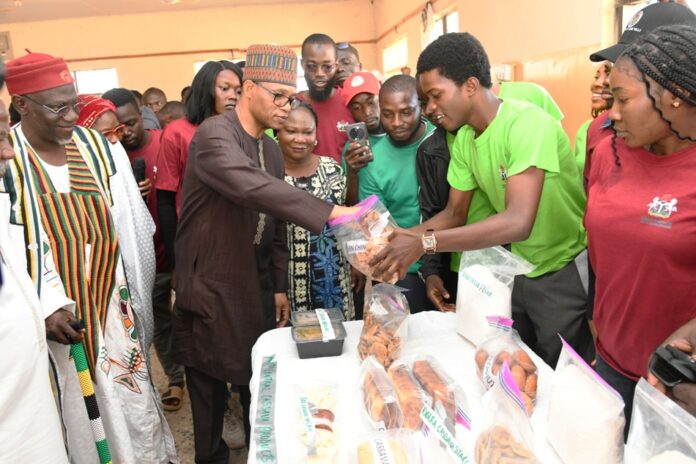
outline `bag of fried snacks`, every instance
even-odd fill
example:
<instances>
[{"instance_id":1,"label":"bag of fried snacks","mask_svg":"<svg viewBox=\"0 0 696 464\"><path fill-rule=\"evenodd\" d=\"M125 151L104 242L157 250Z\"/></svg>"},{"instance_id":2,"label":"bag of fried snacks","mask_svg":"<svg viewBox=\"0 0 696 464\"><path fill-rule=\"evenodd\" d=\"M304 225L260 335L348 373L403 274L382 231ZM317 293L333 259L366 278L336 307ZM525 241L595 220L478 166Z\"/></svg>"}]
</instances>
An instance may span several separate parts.
<instances>
[{"instance_id":1,"label":"bag of fried snacks","mask_svg":"<svg viewBox=\"0 0 696 464\"><path fill-rule=\"evenodd\" d=\"M511 373L507 362L503 362L498 374L498 379L493 387L485 397L484 425L475 445L475 458L477 464L498 464L502 463L519 464L540 464L533 451L533 434L531 426L519 388Z\"/></svg>"},{"instance_id":2,"label":"bag of fried snacks","mask_svg":"<svg viewBox=\"0 0 696 464\"><path fill-rule=\"evenodd\" d=\"M494 329L489 318L501 317L511 318L511 299L515 276L521 274L527 274L533 270L534 266L500 246L488 248L466 252L462 254L458 276L458 282L456 308L457 318L457 331L474 344L478 344L489 336Z\"/></svg>"},{"instance_id":3,"label":"bag of fried snacks","mask_svg":"<svg viewBox=\"0 0 696 464\"><path fill-rule=\"evenodd\" d=\"M395 361L388 370L387 373L398 399L403 419L402 428L414 431L419 431L422 426L421 412L424 405L432 403L430 400L412 375L408 365L401 361Z\"/></svg>"},{"instance_id":4,"label":"bag of fried snacks","mask_svg":"<svg viewBox=\"0 0 696 464\"><path fill-rule=\"evenodd\" d=\"M471 424L469 408L465 393L459 385L448 375L437 361L431 355L410 360L411 373L430 399L430 406L441 418L452 434L456 436L456 429L462 427L467 430L471 430Z\"/></svg>"},{"instance_id":5,"label":"bag of fried snacks","mask_svg":"<svg viewBox=\"0 0 696 464\"><path fill-rule=\"evenodd\" d=\"M573 349L566 341L562 339L562 349L553 378L553 389L547 413L547 439L566 464L588 463L619 464L623 462L624 452L624 402L619 394L604 381Z\"/></svg>"},{"instance_id":6,"label":"bag of fried snacks","mask_svg":"<svg viewBox=\"0 0 696 464\"><path fill-rule=\"evenodd\" d=\"M512 320L504 318L497 318L497 332L478 346L475 353L475 360L479 378L487 389L493 388L499 377L499 371L503 363L507 362L513 379L520 391L528 414L532 414L536 399L538 375L536 366L529 355L522 347L522 343L517 333L512 327Z\"/></svg>"},{"instance_id":7,"label":"bag of fried snacks","mask_svg":"<svg viewBox=\"0 0 696 464\"><path fill-rule=\"evenodd\" d=\"M389 284L378 284L366 291L363 329L358 347L358 353L362 361L369 355L373 355L379 363L386 368L390 366L393 360L400 356L402 343L406 340L408 333L408 317L410 310L406 299L397 286Z\"/></svg>"},{"instance_id":8,"label":"bag of fried snacks","mask_svg":"<svg viewBox=\"0 0 696 464\"><path fill-rule=\"evenodd\" d=\"M373 280L381 280L373 276L369 263L389 242L389 236L396 229L397 225L389 212L376 195L371 195L355 206L360 208L357 213L337 217L329 222L329 226L333 232L344 254L352 266ZM394 284L399 278L395 274L389 281Z\"/></svg>"},{"instance_id":9,"label":"bag of fried snacks","mask_svg":"<svg viewBox=\"0 0 696 464\"><path fill-rule=\"evenodd\" d=\"M368 356L362 363L360 377L359 390L362 394L363 403L371 424L375 430L395 429L401 427L402 421L402 417L398 399L393 387L392 383L382 365L378 363L374 356Z\"/></svg>"}]
</instances>

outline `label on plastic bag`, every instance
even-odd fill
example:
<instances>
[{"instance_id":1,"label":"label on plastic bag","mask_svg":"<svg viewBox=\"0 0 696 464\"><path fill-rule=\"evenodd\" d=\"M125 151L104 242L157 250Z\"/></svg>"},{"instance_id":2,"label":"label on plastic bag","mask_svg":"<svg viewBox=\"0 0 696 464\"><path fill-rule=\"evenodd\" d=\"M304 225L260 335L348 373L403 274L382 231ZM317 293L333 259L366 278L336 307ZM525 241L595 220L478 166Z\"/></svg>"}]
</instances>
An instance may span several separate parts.
<instances>
[{"instance_id":1,"label":"label on plastic bag","mask_svg":"<svg viewBox=\"0 0 696 464\"><path fill-rule=\"evenodd\" d=\"M308 438L308 448L307 455L316 455L316 430L310 408L310 402L306 396L300 396L300 406L303 424Z\"/></svg>"},{"instance_id":2,"label":"label on plastic bag","mask_svg":"<svg viewBox=\"0 0 696 464\"><path fill-rule=\"evenodd\" d=\"M381 214L378 220L369 227L369 230L372 237L376 237L381 235L386 227L389 223L390 212L386 212Z\"/></svg>"},{"instance_id":3,"label":"label on plastic bag","mask_svg":"<svg viewBox=\"0 0 696 464\"><path fill-rule=\"evenodd\" d=\"M425 426L434 432L442 444L444 444L447 452L454 460L456 462L462 464L470 464L471 461L462 447L457 442L445 425L440 417L428 406L424 405L421 411L420 416Z\"/></svg>"},{"instance_id":4,"label":"label on plastic bag","mask_svg":"<svg viewBox=\"0 0 696 464\"><path fill-rule=\"evenodd\" d=\"M395 460L387 439L381 438L373 438L369 440L372 449L373 457L373 462L383 464L394 464Z\"/></svg>"},{"instance_id":5,"label":"label on plastic bag","mask_svg":"<svg viewBox=\"0 0 696 464\"><path fill-rule=\"evenodd\" d=\"M253 437L256 445L256 460L260 463L276 463L278 460L275 437L276 437L274 425L277 371L277 363L274 356L263 357L257 402L255 425Z\"/></svg>"},{"instance_id":6,"label":"label on plastic bag","mask_svg":"<svg viewBox=\"0 0 696 464\"><path fill-rule=\"evenodd\" d=\"M317 318L322 334L322 341L326 342L337 339L334 331L333 326L326 310L318 307L315 311Z\"/></svg>"},{"instance_id":7,"label":"label on plastic bag","mask_svg":"<svg viewBox=\"0 0 696 464\"><path fill-rule=\"evenodd\" d=\"M354 254L365 252L367 244L367 241L363 239L358 239L356 240L352 240L345 242L346 253L349 255L356 255Z\"/></svg>"}]
</instances>

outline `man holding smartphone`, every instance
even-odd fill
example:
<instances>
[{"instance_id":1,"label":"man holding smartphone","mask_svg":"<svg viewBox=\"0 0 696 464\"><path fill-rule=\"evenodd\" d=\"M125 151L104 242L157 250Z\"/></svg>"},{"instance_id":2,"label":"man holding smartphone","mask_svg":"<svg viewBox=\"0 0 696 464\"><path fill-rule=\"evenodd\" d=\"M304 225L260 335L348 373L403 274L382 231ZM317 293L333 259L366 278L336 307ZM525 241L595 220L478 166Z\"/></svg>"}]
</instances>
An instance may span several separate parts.
<instances>
[{"instance_id":1,"label":"man holding smartphone","mask_svg":"<svg viewBox=\"0 0 696 464\"><path fill-rule=\"evenodd\" d=\"M344 83L343 93L346 105L357 123L363 123L367 131L367 144L354 140L349 136L342 153L342 165L347 176L347 204L351 205L357 203L358 185L358 171L364 167L373 160L371 147L385 137L386 133L380 119L380 109L379 102L380 82L371 72L358 72L351 75Z\"/></svg>"}]
</instances>

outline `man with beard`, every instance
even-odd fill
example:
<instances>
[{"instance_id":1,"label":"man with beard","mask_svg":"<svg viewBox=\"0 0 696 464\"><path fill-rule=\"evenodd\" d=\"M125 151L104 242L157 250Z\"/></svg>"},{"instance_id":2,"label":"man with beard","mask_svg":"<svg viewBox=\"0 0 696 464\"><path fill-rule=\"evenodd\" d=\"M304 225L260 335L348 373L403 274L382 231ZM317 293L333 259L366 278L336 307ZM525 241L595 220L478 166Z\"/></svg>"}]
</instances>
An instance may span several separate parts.
<instances>
[{"instance_id":1,"label":"man with beard","mask_svg":"<svg viewBox=\"0 0 696 464\"><path fill-rule=\"evenodd\" d=\"M343 87L346 80L354 73L362 71L362 66L357 49L347 42L342 42L337 44L336 43L337 55L337 66L336 81L338 86Z\"/></svg>"},{"instance_id":2,"label":"man with beard","mask_svg":"<svg viewBox=\"0 0 696 464\"><path fill-rule=\"evenodd\" d=\"M358 195L361 200L375 193L384 204L400 227L412 227L420 223L420 212L418 200L418 184L416 174L416 156L418 148L434 128L429 121L422 119L416 88L416 80L412 77L404 75L396 75L385 81L379 92L379 101L381 122L388 135L372 148L375 159L358 172ZM416 262L409 268L405 278L396 284L409 290L405 294L412 313L432 309L425 294L425 286L419 274L420 263Z\"/></svg>"},{"instance_id":3,"label":"man with beard","mask_svg":"<svg viewBox=\"0 0 696 464\"><path fill-rule=\"evenodd\" d=\"M4 177L2 188L10 202L10 223L15 230L8 246L30 277L41 302L46 334L57 374L56 384L71 463L99 463L92 423L94 410L86 411L86 404L96 401L104 426L102 431L115 462L147 462L163 464L177 461L173 438L159 406L145 358L147 345L141 331L144 314L136 295L151 294L154 262L151 239L154 227L134 181L126 155L120 145L111 145L97 132L76 126L79 105L73 79L64 60L40 53L31 53L8 63L7 87L13 103L22 116L22 122L11 130L11 138L16 156ZM82 343L89 371L86 376L77 372L70 344ZM95 394L83 397L83 391L92 383ZM75 324L84 324L84 334L75 330Z\"/></svg>"},{"instance_id":4,"label":"man with beard","mask_svg":"<svg viewBox=\"0 0 696 464\"><path fill-rule=\"evenodd\" d=\"M332 38L324 34L312 34L305 39L302 45L302 66L304 70L308 91L299 94L298 98L310 104L318 115L317 142L315 154L329 156L341 164L341 154L347 138L345 133L339 130L339 126L355 122L346 107L341 88L336 86L336 74L337 58L336 45Z\"/></svg>"}]
</instances>

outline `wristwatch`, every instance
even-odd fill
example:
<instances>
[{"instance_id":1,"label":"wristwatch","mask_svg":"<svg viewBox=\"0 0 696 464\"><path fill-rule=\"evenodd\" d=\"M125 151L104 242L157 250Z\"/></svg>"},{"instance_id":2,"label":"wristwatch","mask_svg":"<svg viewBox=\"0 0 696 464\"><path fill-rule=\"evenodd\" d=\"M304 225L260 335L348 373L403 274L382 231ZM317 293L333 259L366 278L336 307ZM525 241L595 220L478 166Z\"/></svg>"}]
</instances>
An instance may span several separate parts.
<instances>
[{"instance_id":1,"label":"wristwatch","mask_svg":"<svg viewBox=\"0 0 696 464\"><path fill-rule=\"evenodd\" d=\"M433 229L428 229L425 234L422 235L422 244L424 253L430 255L437 253L437 241Z\"/></svg>"}]
</instances>

